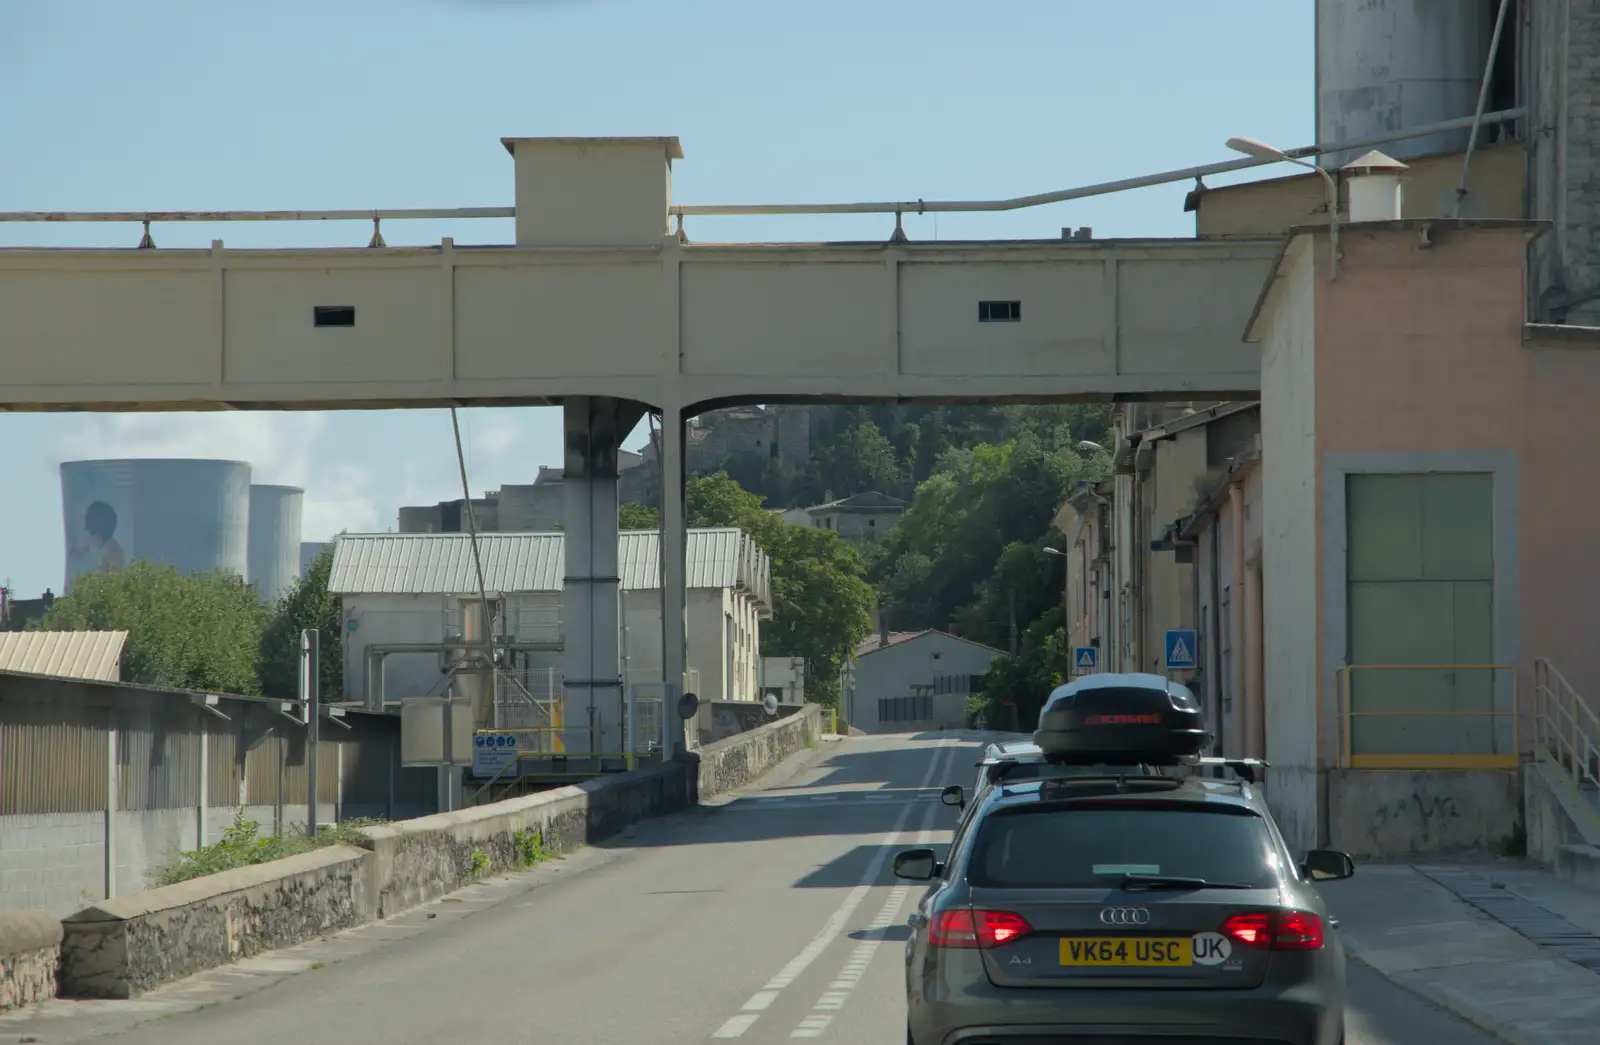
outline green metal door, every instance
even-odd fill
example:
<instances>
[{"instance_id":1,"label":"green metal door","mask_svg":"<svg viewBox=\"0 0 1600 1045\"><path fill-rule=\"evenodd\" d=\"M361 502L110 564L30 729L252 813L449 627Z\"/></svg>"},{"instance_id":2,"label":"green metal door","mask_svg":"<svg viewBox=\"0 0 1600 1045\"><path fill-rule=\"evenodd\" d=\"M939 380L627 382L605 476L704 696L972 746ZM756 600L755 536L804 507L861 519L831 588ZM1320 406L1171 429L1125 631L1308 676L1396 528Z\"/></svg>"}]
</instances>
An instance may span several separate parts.
<instances>
[{"instance_id":1,"label":"green metal door","mask_svg":"<svg viewBox=\"0 0 1600 1045\"><path fill-rule=\"evenodd\" d=\"M1496 734L1510 727L1483 713L1495 710L1496 673L1484 670L1415 669L1425 665L1487 665L1493 662L1492 475L1476 473L1431 473L1423 474L1364 474L1347 476L1348 536L1347 591L1351 751L1354 756L1419 757L1419 766L1443 757L1509 752L1510 744ZM1381 670L1381 665L1408 665L1414 668Z\"/></svg>"}]
</instances>

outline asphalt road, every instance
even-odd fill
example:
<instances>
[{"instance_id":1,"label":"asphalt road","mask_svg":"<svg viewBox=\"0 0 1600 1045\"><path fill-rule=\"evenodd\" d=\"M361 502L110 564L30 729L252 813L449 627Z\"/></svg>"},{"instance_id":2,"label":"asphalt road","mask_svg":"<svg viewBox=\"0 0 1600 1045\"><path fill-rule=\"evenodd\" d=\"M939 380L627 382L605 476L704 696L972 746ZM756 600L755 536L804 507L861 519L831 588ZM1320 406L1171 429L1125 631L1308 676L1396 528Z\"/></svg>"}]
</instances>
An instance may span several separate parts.
<instances>
[{"instance_id":1,"label":"asphalt road","mask_svg":"<svg viewBox=\"0 0 1600 1045\"><path fill-rule=\"evenodd\" d=\"M97 1039L121 1045L417 1045L456 1042L484 1045L742 1042L757 1045L812 1038L847 1045L899 1045L904 1039L902 964L905 919L920 890L894 882L886 863L895 849L918 842L947 842L955 813L937 802L937 789L952 782L970 786L978 749L971 739L925 735L894 738L857 738L825 744L806 767L726 804L640 827L630 836L529 873L427 913L383 923L326 962L235 999L163 1016ZM1495 1041L1351 962L1350 1045L1488 1045ZM64 1040L43 1028L41 1041Z\"/></svg>"}]
</instances>

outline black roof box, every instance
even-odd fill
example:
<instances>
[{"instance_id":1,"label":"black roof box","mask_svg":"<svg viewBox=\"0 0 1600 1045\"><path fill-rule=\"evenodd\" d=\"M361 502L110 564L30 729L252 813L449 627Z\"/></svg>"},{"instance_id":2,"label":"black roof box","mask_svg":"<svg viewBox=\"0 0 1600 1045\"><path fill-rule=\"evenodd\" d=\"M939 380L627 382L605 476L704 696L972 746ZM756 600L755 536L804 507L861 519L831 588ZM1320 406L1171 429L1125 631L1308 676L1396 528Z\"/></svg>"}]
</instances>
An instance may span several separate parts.
<instances>
[{"instance_id":1,"label":"black roof box","mask_svg":"<svg viewBox=\"0 0 1600 1045\"><path fill-rule=\"evenodd\" d=\"M1072 763L1141 762L1154 765L1175 765L1195 759L1212 741L1199 702L1188 688L1159 675L1096 673L1055 689L1045 703L1034 739L1044 756L1051 761Z\"/></svg>"}]
</instances>

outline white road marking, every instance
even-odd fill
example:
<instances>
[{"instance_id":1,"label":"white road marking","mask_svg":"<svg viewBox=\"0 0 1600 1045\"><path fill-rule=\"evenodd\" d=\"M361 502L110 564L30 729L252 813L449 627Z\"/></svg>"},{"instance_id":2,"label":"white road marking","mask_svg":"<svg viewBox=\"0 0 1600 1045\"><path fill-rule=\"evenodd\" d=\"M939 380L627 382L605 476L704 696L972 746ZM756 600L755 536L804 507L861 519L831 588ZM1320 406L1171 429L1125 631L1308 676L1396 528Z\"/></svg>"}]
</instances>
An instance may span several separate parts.
<instances>
[{"instance_id":1,"label":"white road marking","mask_svg":"<svg viewBox=\"0 0 1600 1045\"><path fill-rule=\"evenodd\" d=\"M860 880L814 938L743 1006L741 1013L730 1018L713 1033L713 1039L740 1038L759 1018L761 1012L811 964L822 954L843 929L856 908L871 890L887 860L890 847L898 843L914 807L908 803L900 813L892 829L879 845L878 851ZM942 759L947 771L957 747L940 740L920 788L927 788L931 781L938 778ZM762 999L757 1009L757 999Z\"/></svg>"},{"instance_id":2,"label":"white road marking","mask_svg":"<svg viewBox=\"0 0 1600 1045\"><path fill-rule=\"evenodd\" d=\"M860 983L883 939L883 931L895 923L912 887L902 884L893 888L883 908L868 928L868 937L858 943L836 978L814 1004L812 1011L791 1033L790 1038L816 1038L821 1036L833 1018L832 1014L843 1009L851 994ZM923 817L914 845L928 845L932 838L932 826L936 810L930 807Z\"/></svg>"},{"instance_id":3,"label":"white road marking","mask_svg":"<svg viewBox=\"0 0 1600 1045\"><path fill-rule=\"evenodd\" d=\"M759 1019L759 1013L748 1013L734 1016L723 1024L711 1037L718 1039L738 1038L752 1025Z\"/></svg>"}]
</instances>

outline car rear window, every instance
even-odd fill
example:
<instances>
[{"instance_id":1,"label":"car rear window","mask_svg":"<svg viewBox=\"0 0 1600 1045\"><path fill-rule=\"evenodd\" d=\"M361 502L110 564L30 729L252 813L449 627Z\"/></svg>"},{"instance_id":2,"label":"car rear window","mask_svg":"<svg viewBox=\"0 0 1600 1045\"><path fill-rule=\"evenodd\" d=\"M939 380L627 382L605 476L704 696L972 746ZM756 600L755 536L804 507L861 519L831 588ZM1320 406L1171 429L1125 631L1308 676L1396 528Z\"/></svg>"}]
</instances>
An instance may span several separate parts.
<instances>
[{"instance_id":1,"label":"car rear window","mask_svg":"<svg viewBox=\"0 0 1600 1045\"><path fill-rule=\"evenodd\" d=\"M981 824L966 874L973 886L992 888L1066 888L1111 886L1129 873L1200 878L1212 882L1266 888L1276 884L1277 857L1265 820L1254 814L1168 806L1121 803L1090 807L1033 808L994 814Z\"/></svg>"}]
</instances>

